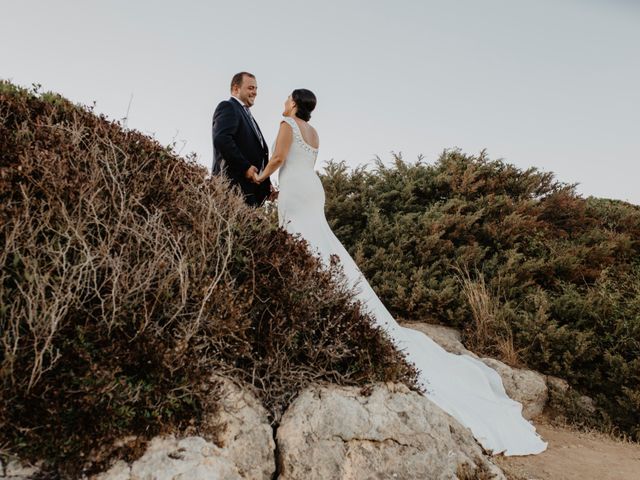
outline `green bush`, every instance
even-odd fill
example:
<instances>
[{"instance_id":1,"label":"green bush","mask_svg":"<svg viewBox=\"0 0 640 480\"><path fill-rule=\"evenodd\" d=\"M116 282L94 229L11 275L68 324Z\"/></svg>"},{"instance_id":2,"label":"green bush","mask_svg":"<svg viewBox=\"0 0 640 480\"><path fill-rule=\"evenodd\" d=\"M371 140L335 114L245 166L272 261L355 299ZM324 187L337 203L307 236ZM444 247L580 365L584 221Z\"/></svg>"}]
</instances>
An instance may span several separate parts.
<instances>
[{"instance_id":1,"label":"green bush","mask_svg":"<svg viewBox=\"0 0 640 480\"><path fill-rule=\"evenodd\" d=\"M415 372L359 307L342 281L337 266L325 270L302 243L276 227L265 212L249 208L220 178L205 180L206 170L177 156L148 137L102 118L53 94L36 95L3 81L0 85L0 312L0 450L7 449L26 458L47 460L50 469L71 476L92 472L112 456L133 457L150 436L197 427L204 414L215 409L216 399L208 380L214 372L232 375L256 386L275 423L295 393L313 380L358 385L376 381L399 381L415 387ZM119 450L114 441L132 434L140 439L133 450Z\"/></svg>"},{"instance_id":2,"label":"green bush","mask_svg":"<svg viewBox=\"0 0 640 480\"><path fill-rule=\"evenodd\" d=\"M519 363L568 380L573 387L597 400L598 412L591 418L581 420L609 428L613 426L640 440L640 207L620 201L579 197L574 186L557 182L551 174L489 160L484 153L472 157L455 150L444 152L435 164L405 162L399 157L390 167L378 162L375 169L348 170L344 163L329 163L322 176L327 194L326 212L331 225L390 310L400 319L441 323L462 329L466 343L486 354L497 355L514 364Z\"/></svg>"}]
</instances>

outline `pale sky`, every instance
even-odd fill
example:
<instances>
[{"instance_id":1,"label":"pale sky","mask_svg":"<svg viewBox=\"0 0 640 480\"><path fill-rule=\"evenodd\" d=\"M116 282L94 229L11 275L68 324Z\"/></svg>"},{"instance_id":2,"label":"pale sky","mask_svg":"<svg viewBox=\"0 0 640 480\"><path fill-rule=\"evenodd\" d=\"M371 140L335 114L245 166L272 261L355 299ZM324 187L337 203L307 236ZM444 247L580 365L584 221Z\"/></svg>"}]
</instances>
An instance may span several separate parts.
<instances>
[{"instance_id":1,"label":"pale sky","mask_svg":"<svg viewBox=\"0 0 640 480\"><path fill-rule=\"evenodd\" d=\"M389 162L393 150L412 162L421 153L429 163L435 161L443 149L457 147L470 154L486 148L491 158L501 158L520 167L553 171L560 181L579 184L580 194L640 202L640 0L323 0L245 0L241 2L210 0L0 0L0 77L27 87L36 82L77 102L96 105L96 110L118 120L128 114L128 126L153 135L164 145L175 140L182 155L194 151L202 164L210 168L212 155L210 124L215 105L229 96L229 82L235 72L247 69L257 76L259 91L253 113L270 145L274 140L285 98L294 88L309 88L319 97L312 121L321 138L318 168L328 159L343 160L353 166L370 162L376 155Z\"/></svg>"}]
</instances>

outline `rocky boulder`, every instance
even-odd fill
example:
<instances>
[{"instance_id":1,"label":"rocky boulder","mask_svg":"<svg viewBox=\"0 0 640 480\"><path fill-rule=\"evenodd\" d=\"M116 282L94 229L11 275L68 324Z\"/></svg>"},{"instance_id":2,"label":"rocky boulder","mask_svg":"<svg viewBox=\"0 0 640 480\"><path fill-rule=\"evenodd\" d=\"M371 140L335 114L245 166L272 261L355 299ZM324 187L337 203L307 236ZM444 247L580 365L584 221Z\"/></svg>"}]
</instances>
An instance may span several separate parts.
<instances>
[{"instance_id":1,"label":"rocky boulder","mask_svg":"<svg viewBox=\"0 0 640 480\"><path fill-rule=\"evenodd\" d=\"M150 442L144 455L130 465L124 462L120 461L107 472L95 477L95 480L173 480L179 479L202 480L243 480L236 466L225 454L224 450L200 437L190 437L179 439L172 437L156 437Z\"/></svg>"},{"instance_id":2,"label":"rocky boulder","mask_svg":"<svg viewBox=\"0 0 640 480\"><path fill-rule=\"evenodd\" d=\"M420 322L407 322L402 324L403 327L409 328L420 331L429 337L447 351L451 353L460 354L466 354L475 358L479 358L474 353L466 349L462 343L461 334L457 329L445 326L431 324Z\"/></svg>"},{"instance_id":3,"label":"rocky boulder","mask_svg":"<svg viewBox=\"0 0 640 480\"><path fill-rule=\"evenodd\" d=\"M40 471L38 467L34 465L30 465L23 463L18 459L14 457L5 457L0 450L0 480L27 480L35 477Z\"/></svg>"},{"instance_id":4,"label":"rocky boulder","mask_svg":"<svg viewBox=\"0 0 640 480\"><path fill-rule=\"evenodd\" d=\"M556 395L561 396L566 394L570 388L569 383L565 380L555 376L547 375L546 380L550 395Z\"/></svg>"},{"instance_id":5,"label":"rocky boulder","mask_svg":"<svg viewBox=\"0 0 640 480\"><path fill-rule=\"evenodd\" d=\"M545 376L531 370L514 368L498 360L490 358L480 358L474 353L466 349L462 343L460 331L449 327L418 322L408 322L402 326L420 331L428 336L450 353L468 355L480 360L490 367L497 371L501 378L506 392L509 397L523 404L523 416L527 419L531 419L541 414L547 403L549 395Z\"/></svg>"},{"instance_id":6,"label":"rocky boulder","mask_svg":"<svg viewBox=\"0 0 640 480\"><path fill-rule=\"evenodd\" d=\"M409 480L426 479L484 478L505 479L501 470L485 458L481 449L472 436L471 432L421 394L411 391L405 385L389 384L379 384L366 389L330 385L309 387L296 398L283 416L277 434L279 480L288 480L393 478Z\"/></svg>"},{"instance_id":7,"label":"rocky boulder","mask_svg":"<svg viewBox=\"0 0 640 480\"><path fill-rule=\"evenodd\" d=\"M241 480L270 480L275 470L275 443L273 437L273 432L267 417L267 412L248 386L241 386L226 378L217 376L212 378L212 384L220 388L219 409L205 421L204 430L212 432L211 438L194 436L179 439L172 436L155 438L150 442L144 455L132 463L119 462L106 472L96 477L96 480L171 480L176 479Z\"/></svg>"},{"instance_id":8,"label":"rocky boulder","mask_svg":"<svg viewBox=\"0 0 640 480\"><path fill-rule=\"evenodd\" d=\"M241 385L223 377L213 377L221 386L223 394L219 403L219 409L210 421L216 433L216 443L226 451L226 457L236 465L242 478L253 480L270 479L275 469L275 442L273 436L273 429L270 424L267 412L262 403L250 389L250 385Z\"/></svg>"},{"instance_id":9,"label":"rocky boulder","mask_svg":"<svg viewBox=\"0 0 640 480\"><path fill-rule=\"evenodd\" d=\"M531 419L541 414L546 406L549 396L545 376L537 372L530 370L513 368L496 359L486 358L480 359L487 365L497 371L501 377L506 392L509 397L519 402L523 405L523 417L527 419Z\"/></svg>"}]
</instances>

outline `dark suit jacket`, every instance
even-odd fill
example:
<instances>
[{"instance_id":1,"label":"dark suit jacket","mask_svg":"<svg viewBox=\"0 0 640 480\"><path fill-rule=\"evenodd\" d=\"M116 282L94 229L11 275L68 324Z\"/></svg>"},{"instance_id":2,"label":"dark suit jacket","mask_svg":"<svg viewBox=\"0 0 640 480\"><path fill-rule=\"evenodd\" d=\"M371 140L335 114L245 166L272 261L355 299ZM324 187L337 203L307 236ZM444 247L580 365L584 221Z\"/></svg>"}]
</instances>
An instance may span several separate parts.
<instances>
[{"instance_id":1,"label":"dark suit jacket","mask_svg":"<svg viewBox=\"0 0 640 480\"><path fill-rule=\"evenodd\" d=\"M261 205L270 193L270 183L268 179L258 186L245 178L246 171L253 165L260 171L267 164L269 155L266 141L262 141L256 134L250 118L242 105L235 98L231 98L218 104L213 116L212 127L213 149L214 156L212 170L212 174L224 174L230 179L232 184L239 186L245 197L246 202L250 205ZM258 126L258 131L261 137L261 132Z\"/></svg>"}]
</instances>

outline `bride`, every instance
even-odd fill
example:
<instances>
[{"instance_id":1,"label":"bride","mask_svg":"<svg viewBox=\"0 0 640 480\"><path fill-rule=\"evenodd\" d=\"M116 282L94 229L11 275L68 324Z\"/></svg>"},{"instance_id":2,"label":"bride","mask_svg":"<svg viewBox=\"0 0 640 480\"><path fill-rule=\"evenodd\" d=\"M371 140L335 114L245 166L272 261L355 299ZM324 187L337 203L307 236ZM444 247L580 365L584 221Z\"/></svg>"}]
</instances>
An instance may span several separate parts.
<instances>
[{"instance_id":1,"label":"bride","mask_svg":"<svg viewBox=\"0 0 640 480\"><path fill-rule=\"evenodd\" d=\"M501 379L497 373L480 361L467 355L450 354L421 332L400 326L395 320L374 292L346 250L329 227L324 214L325 195L322 184L314 169L320 140L316 131L308 122L316 104L316 98L310 90L297 89L287 98L272 157L255 181L262 182L279 169L279 183L278 214L280 226L293 234L300 234L327 264L333 254L338 255L348 281L355 288L358 298L377 323L384 328L394 343L419 370L419 381L424 388L428 398L471 430L481 445L494 454L517 455L537 454L545 450L547 445L535 431L535 427L521 416L522 405L506 395Z\"/></svg>"}]
</instances>

